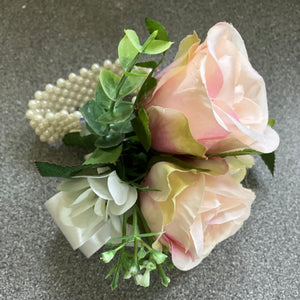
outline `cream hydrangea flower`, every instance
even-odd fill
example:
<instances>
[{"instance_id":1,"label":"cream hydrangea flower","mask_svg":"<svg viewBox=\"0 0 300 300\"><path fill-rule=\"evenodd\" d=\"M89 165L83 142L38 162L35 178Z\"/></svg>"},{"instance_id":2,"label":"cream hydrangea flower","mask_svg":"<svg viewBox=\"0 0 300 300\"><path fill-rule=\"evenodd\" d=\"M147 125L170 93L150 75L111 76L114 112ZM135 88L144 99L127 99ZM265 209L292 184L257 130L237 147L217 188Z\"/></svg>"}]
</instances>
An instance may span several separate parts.
<instances>
[{"instance_id":1,"label":"cream hydrangea flower","mask_svg":"<svg viewBox=\"0 0 300 300\"><path fill-rule=\"evenodd\" d=\"M134 205L137 199L137 192L135 188L127 184L122 182L115 171L106 174L95 176L78 176L63 182L57 187L60 192L46 202L45 205L56 223L74 249L79 248L88 258L102 247L107 241L113 237L122 236L122 223L121 216Z\"/></svg>"}]
</instances>

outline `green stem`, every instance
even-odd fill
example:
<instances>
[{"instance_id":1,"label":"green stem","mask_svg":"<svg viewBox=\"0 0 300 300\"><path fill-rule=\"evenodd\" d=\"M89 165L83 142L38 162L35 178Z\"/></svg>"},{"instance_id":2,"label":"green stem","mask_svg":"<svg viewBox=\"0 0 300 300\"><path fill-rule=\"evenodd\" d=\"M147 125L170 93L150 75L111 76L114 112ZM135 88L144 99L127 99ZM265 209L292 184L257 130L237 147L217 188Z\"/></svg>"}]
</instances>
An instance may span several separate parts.
<instances>
[{"instance_id":1,"label":"green stem","mask_svg":"<svg viewBox=\"0 0 300 300\"><path fill-rule=\"evenodd\" d=\"M133 207L133 229L135 238L134 241L134 263L138 269L138 255L137 257L138 249L138 239L137 234L138 236L137 219L137 208L136 210L137 205L136 203Z\"/></svg>"},{"instance_id":2,"label":"green stem","mask_svg":"<svg viewBox=\"0 0 300 300\"><path fill-rule=\"evenodd\" d=\"M124 73L127 72L131 72L131 71L137 62L142 53L138 53L130 63L124 71L125 71L122 75L120 80L117 86L116 91L116 99L118 99L120 91L122 87L128 76ZM114 104L116 102L113 102L113 106Z\"/></svg>"}]
</instances>

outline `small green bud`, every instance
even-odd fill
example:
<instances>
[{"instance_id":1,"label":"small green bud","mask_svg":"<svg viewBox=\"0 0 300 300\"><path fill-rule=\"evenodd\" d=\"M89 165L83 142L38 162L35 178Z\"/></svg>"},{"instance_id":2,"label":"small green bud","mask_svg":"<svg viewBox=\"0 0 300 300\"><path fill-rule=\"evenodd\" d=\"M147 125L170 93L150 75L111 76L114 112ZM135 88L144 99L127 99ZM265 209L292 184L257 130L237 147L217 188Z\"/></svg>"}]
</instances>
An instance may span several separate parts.
<instances>
[{"instance_id":1,"label":"small green bud","mask_svg":"<svg viewBox=\"0 0 300 300\"><path fill-rule=\"evenodd\" d=\"M101 253L100 258L101 259L106 263L109 263L114 257L116 252L114 251L116 250L111 250L109 251L108 251Z\"/></svg>"},{"instance_id":2,"label":"small green bud","mask_svg":"<svg viewBox=\"0 0 300 300\"><path fill-rule=\"evenodd\" d=\"M139 274L135 276L135 280L136 284L144 287L149 287L150 283L150 270L146 270L144 274Z\"/></svg>"},{"instance_id":3,"label":"small green bud","mask_svg":"<svg viewBox=\"0 0 300 300\"><path fill-rule=\"evenodd\" d=\"M156 250L152 250L154 251L151 251L152 257L158 265L159 264L160 264L164 262L167 257L168 256Z\"/></svg>"}]
</instances>

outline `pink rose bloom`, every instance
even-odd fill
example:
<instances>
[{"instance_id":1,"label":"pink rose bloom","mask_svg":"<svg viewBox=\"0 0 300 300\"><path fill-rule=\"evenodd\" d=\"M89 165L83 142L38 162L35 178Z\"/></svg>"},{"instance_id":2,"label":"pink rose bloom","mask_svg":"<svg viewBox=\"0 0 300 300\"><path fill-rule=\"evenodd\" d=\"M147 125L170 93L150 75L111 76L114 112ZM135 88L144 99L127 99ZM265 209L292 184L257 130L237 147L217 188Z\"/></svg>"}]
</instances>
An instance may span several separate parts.
<instances>
[{"instance_id":1,"label":"pink rose bloom","mask_svg":"<svg viewBox=\"0 0 300 300\"><path fill-rule=\"evenodd\" d=\"M142 192L139 199L142 212L152 232L164 232L154 244L154 247L161 244L167 246L171 252L174 265L181 270L188 270L199 264L212 250L217 244L235 233L249 216L251 205L256 195L251 190L243 188L241 184L233 179L228 171L228 166L223 159L198 161L198 167L211 169L212 176L195 170L185 170L170 163L160 162L154 165L144 180L144 184L161 191Z\"/></svg>"},{"instance_id":2,"label":"pink rose bloom","mask_svg":"<svg viewBox=\"0 0 300 300\"><path fill-rule=\"evenodd\" d=\"M279 136L268 124L268 112L266 92L264 80L251 66L244 43L240 35L233 26L227 23L218 23L209 30L206 40L201 45L196 33L185 38L180 44L178 52L173 63L159 74L159 80L149 102L144 104L149 117L149 125L152 135L152 147L158 151L176 154L189 154L203 157L205 153L210 154L250 148L266 153L273 152L279 145Z\"/></svg>"}]
</instances>

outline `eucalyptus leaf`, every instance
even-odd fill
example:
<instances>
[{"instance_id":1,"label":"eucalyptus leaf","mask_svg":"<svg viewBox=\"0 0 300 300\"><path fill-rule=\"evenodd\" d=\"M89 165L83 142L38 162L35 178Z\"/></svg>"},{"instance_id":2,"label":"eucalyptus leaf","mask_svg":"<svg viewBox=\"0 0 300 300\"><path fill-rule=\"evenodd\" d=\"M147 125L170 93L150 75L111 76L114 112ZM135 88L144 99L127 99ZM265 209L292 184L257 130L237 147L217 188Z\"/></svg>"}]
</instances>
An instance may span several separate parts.
<instances>
[{"instance_id":1,"label":"eucalyptus leaf","mask_svg":"<svg viewBox=\"0 0 300 300\"><path fill-rule=\"evenodd\" d=\"M148 72L147 72L143 70L138 69L134 69L130 72L125 72L123 73L127 76L140 77L146 77L148 76Z\"/></svg>"},{"instance_id":2,"label":"eucalyptus leaf","mask_svg":"<svg viewBox=\"0 0 300 300\"><path fill-rule=\"evenodd\" d=\"M93 133L102 136L102 135L106 135L108 131L106 124L104 124L98 121L99 116L100 116L106 112L98 105L97 104L95 100L91 100L87 102L86 102L82 108L80 108L80 112L82 113L83 117L85 120L87 127L89 130L91 129Z\"/></svg>"},{"instance_id":3,"label":"eucalyptus leaf","mask_svg":"<svg viewBox=\"0 0 300 300\"><path fill-rule=\"evenodd\" d=\"M157 67L157 63L154 61L145 61L147 62L142 62L136 63L136 67L137 66L145 68L149 68L154 69Z\"/></svg>"},{"instance_id":4,"label":"eucalyptus leaf","mask_svg":"<svg viewBox=\"0 0 300 300\"><path fill-rule=\"evenodd\" d=\"M100 74L99 78L104 92L108 98L114 101L116 101L116 89L120 80L120 77L111 71L104 69L103 69Z\"/></svg>"},{"instance_id":5,"label":"eucalyptus leaf","mask_svg":"<svg viewBox=\"0 0 300 300\"><path fill-rule=\"evenodd\" d=\"M93 153L84 163L84 165L102 163L114 163L119 157L122 151L122 145L119 145L119 146L115 148L105 149L97 148Z\"/></svg>"},{"instance_id":6,"label":"eucalyptus leaf","mask_svg":"<svg viewBox=\"0 0 300 300\"><path fill-rule=\"evenodd\" d=\"M103 88L100 82L99 82L96 88L95 93L95 100L98 106L104 109L109 109L111 103L111 99L107 96L103 89Z\"/></svg>"},{"instance_id":7,"label":"eucalyptus leaf","mask_svg":"<svg viewBox=\"0 0 300 300\"><path fill-rule=\"evenodd\" d=\"M142 52L148 54L153 55L165 52L166 50L170 48L173 43L174 42L170 42L158 40L153 40L153 42L152 40Z\"/></svg>"},{"instance_id":8,"label":"eucalyptus leaf","mask_svg":"<svg viewBox=\"0 0 300 300\"><path fill-rule=\"evenodd\" d=\"M92 134L85 136L81 136L79 132L73 132L65 135L62 141L63 141L64 144L70 146L78 146L87 149L94 149L95 147L95 145L94 144L97 137L96 135Z\"/></svg>"},{"instance_id":9,"label":"eucalyptus leaf","mask_svg":"<svg viewBox=\"0 0 300 300\"><path fill-rule=\"evenodd\" d=\"M100 136L95 142L95 146L97 147L106 149L107 148L111 148L117 146L121 144L125 136L126 135L119 133L115 133L117 134L111 134L104 136Z\"/></svg>"},{"instance_id":10,"label":"eucalyptus leaf","mask_svg":"<svg viewBox=\"0 0 300 300\"><path fill-rule=\"evenodd\" d=\"M155 31L151 33L151 34L146 41L143 46L142 51L143 53L144 51L147 47L156 37L158 33L158 30L155 30Z\"/></svg>"},{"instance_id":11,"label":"eucalyptus leaf","mask_svg":"<svg viewBox=\"0 0 300 300\"><path fill-rule=\"evenodd\" d=\"M145 76L141 77L142 76L130 76L126 78L123 85L120 90L119 95L122 98L130 94L139 88L142 84L145 79Z\"/></svg>"},{"instance_id":12,"label":"eucalyptus leaf","mask_svg":"<svg viewBox=\"0 0 300 300\"><path fill-rule=\"evenodd\" d=\"M145 23L147 27L150 34L156 30L158 30L158 35L157 33L156 39L165 41L169 41L169 37L167 32L163 25L162 25L158 22L152 19L148 18L146 18L145 21Z\"/></svg>"},{"instance_id":13,"label":"eucalyptus leaf","mask_svg":"<svg viewBox=\"0 0 300 300\"><path fill-rule=\"evenodd\" d=\"M130 29L128 30L124 30L126 35L132 44L136 49L139 53L140 52L142 51L142 47L140 43L139 39L135 31Z\"/></svg>"},{"instance_id":14,"label":"eucalyptus leaf","mask_svg":"<svg viewBox=\"0 0 300 300\"><path fill-rule=\"evenodd\" d=\"M133 131L133 129L131 123L131 119L130 117L127 121L120 123L116 124L112 124L110 125L111 131L121 133L129 133Z\"/></svg>"},{"instance_id":15,"label":"eucalyptus leaf","mask_svg":"<svg viewBox=\"0 0 300 300\"><path fill-rule=\"evenodd\" d=\"M133 111L133 104L130 102L121 101L115 105L113 110L101 115L98 119L101 123L108 124L116 124L121 123L127 120L131 115Z\"/></svg>"},{"instance_id":16,"label":"eucalyptus leaf","mask_svg":"<svg viewBox=\"0 0 300 300\"><path fill-rule=\"evenodd\" d=\"M128 66L130 66L131 61L132 62L139 52L133 45L130 41L126 34L120 42L118 48L118 54L121 65L124 69L125 70L127 70Z\"/></svg>"},{"instance_id":17,"label":"eucalyptus leaf","mask_svg":"<svg viewBox=\"0 0 300 300\"><path fill-rule=\"evenodd\" d=\"M132 126L136 134L146 151L150 151L149 150L151 146L151 133L149 129L149 120L146 112L144 108L141 108L138 113L138 116L134 119L132 121Z\"/></svg>"}]
</instances>

